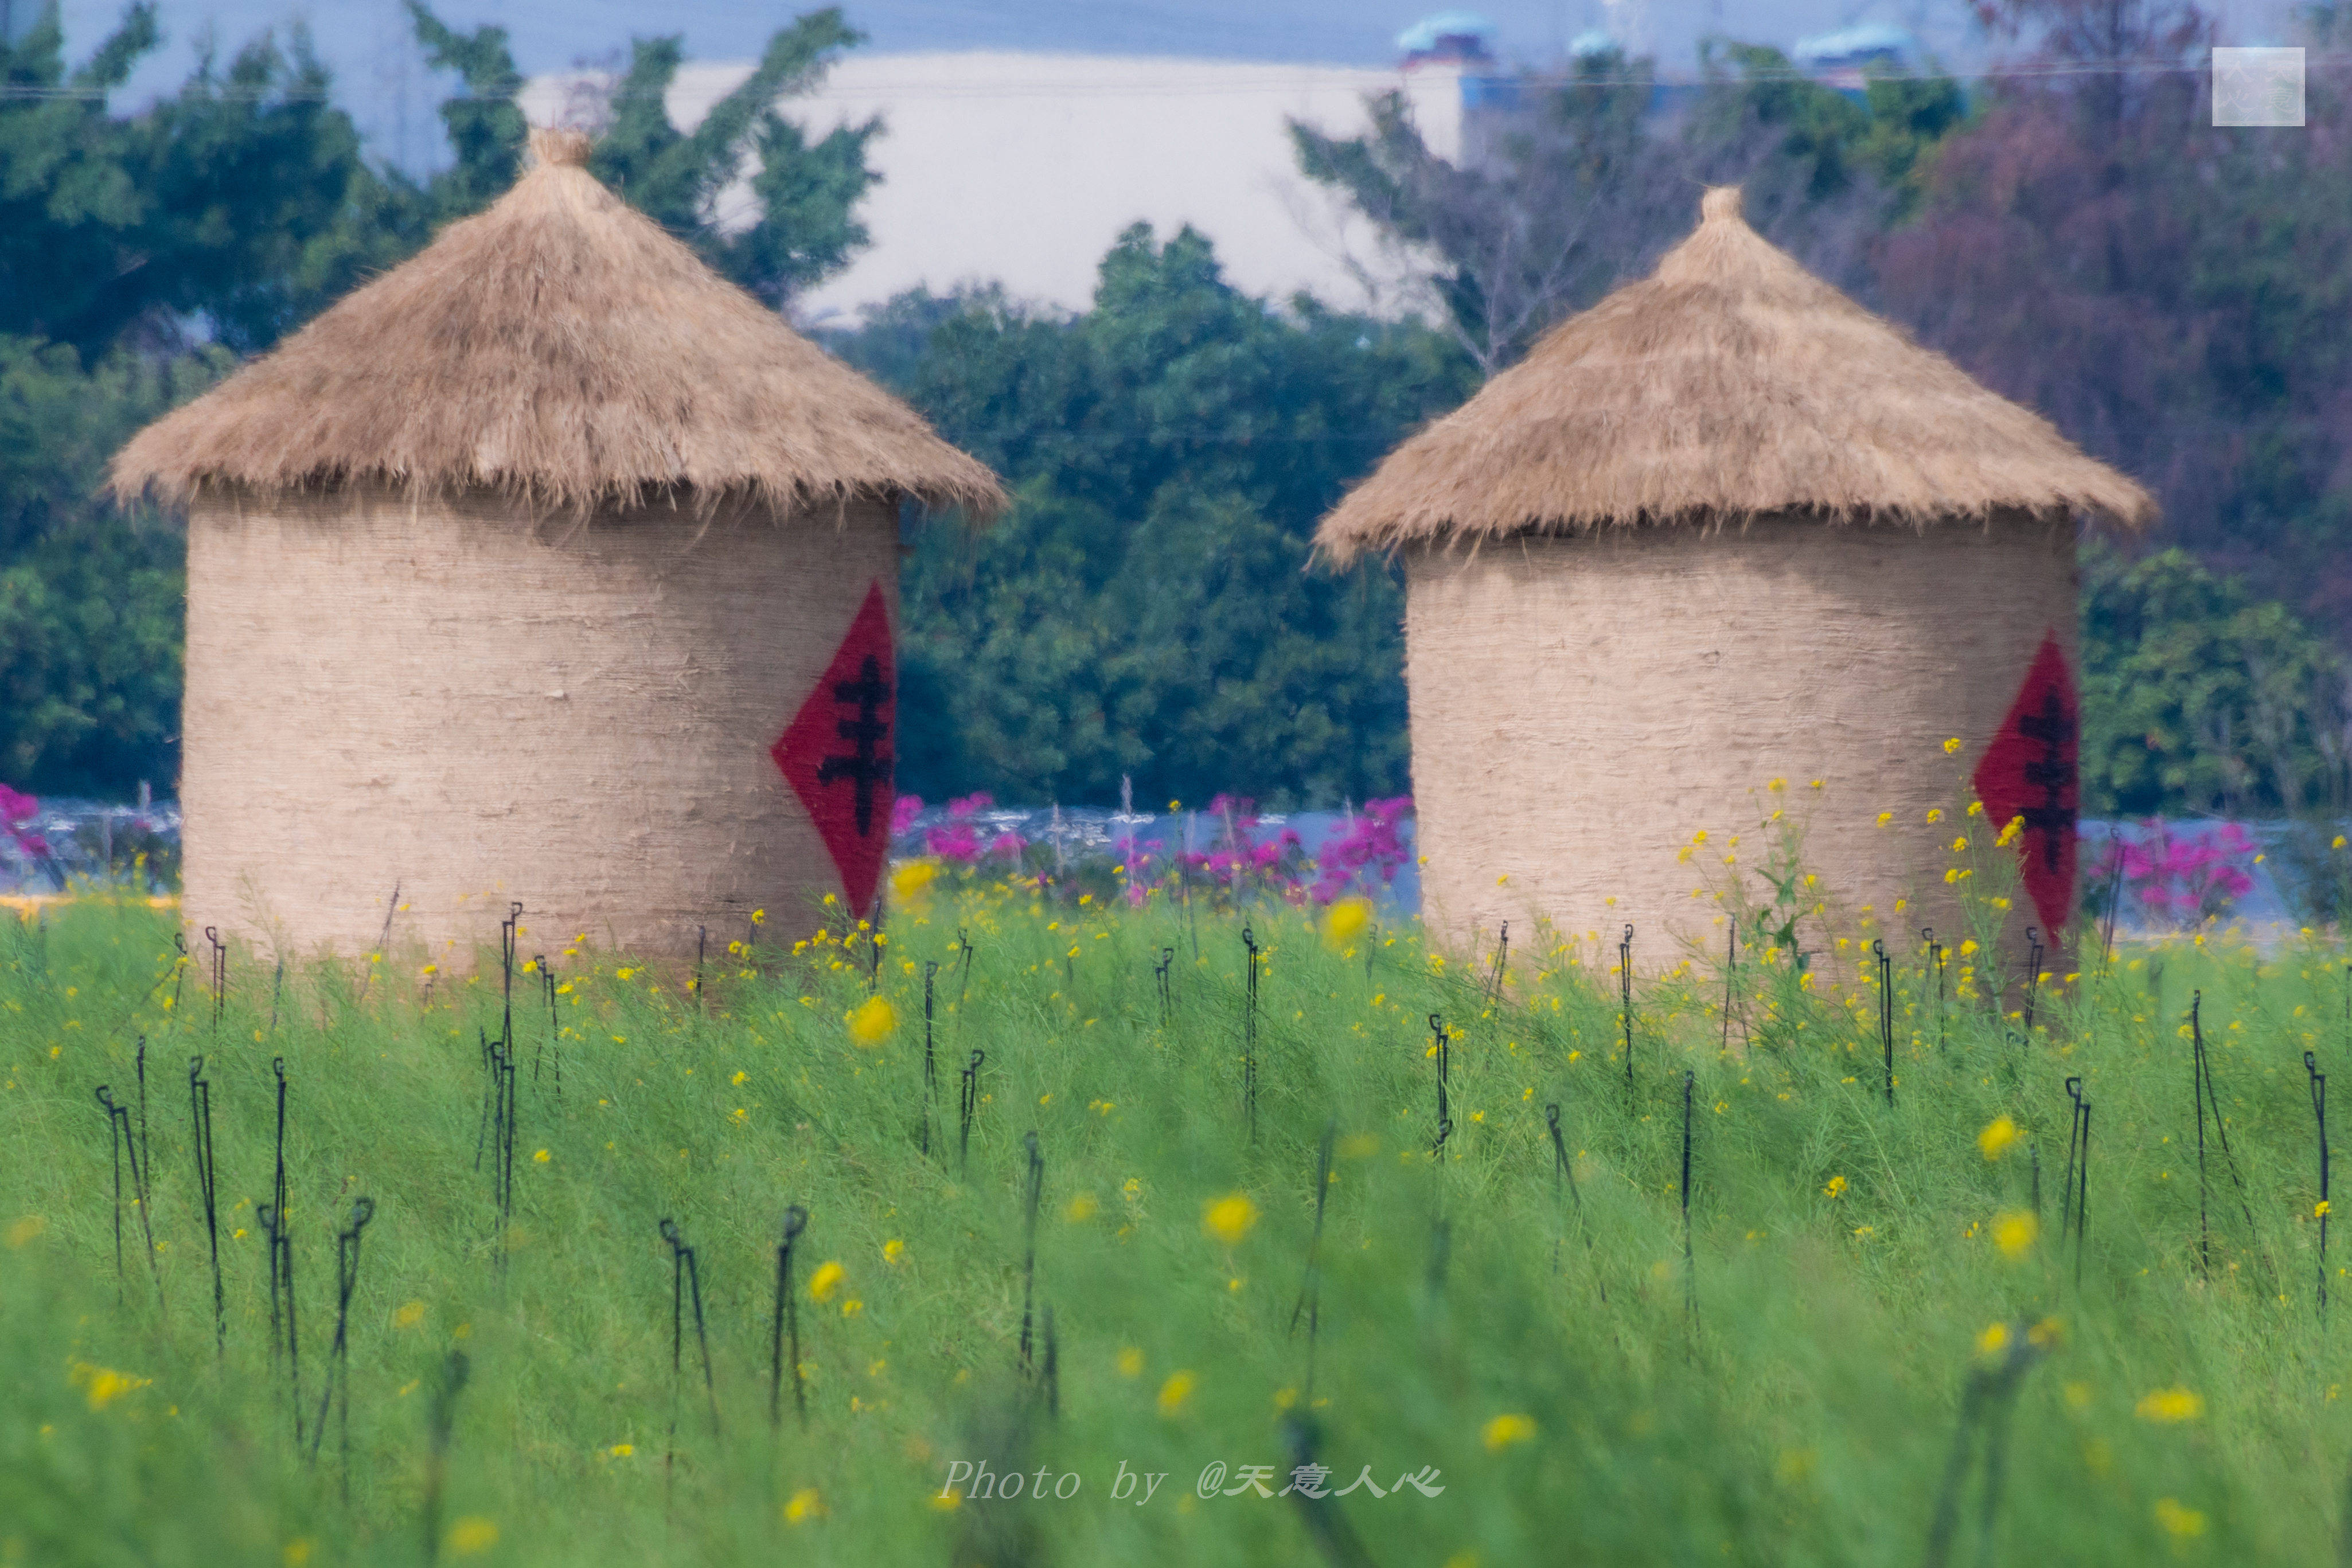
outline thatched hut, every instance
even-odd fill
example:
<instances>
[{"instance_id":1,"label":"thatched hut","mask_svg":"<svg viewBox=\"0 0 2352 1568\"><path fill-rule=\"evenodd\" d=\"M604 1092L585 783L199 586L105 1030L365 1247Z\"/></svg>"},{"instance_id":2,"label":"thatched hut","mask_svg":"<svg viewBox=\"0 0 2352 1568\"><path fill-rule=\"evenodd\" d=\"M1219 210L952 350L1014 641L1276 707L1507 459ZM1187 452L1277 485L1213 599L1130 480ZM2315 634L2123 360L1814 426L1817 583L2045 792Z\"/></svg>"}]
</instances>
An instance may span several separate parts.
<instances>
[{"instance_id":1,"label":"thatched hut","mask_svg":"<svg viewBox=\"0 0 2352 1568\"><path fill-rule=\"evenodd\" d=\"M987 515L1002 500L992 473L937 437L919 416L803 338L587 174L583 135L534 132L534 164L492 209L451 226L422 254L356 291L222 385L143 430L114 460L112 487L185 507L190 538L183 776L185 920L288 952L359 954L404 939L465 962L517 900L549 942L577 936L637 952L691 955L706 925L714 952L745 935L754 910L796 924L832 893L859 910L872 900L889 828L894 622L901 503Z\"/></svg>"},{"instance_id":2,"label":"thatched hut","mask_svg":"<svg viewBox=\"0 0 2352 1568\"><path fill-rule=\"evenodd\" d=\"M1764 847L1752 826L1775 808L1805 824L1813 901L1892 927L1958 926L1946 872L1966 869L2012 815L2025 891L2008 921L2021 956L2024 925L2062 928L2073 901L2077 514L2137 522L2153 515L2148 493L1811 275L1747 226L1736 187L1706 193L1700 226L1643 279L1563 324L1465 405L1402 444L1321 523L1318 549L1341 564L1370 550L1402 559L1413 766L1427 919L1457 945L1532 915L1578 933L1637 925L1637 964L1663 967L1696 943L1721 952L1717 903L1694 890L1728 851L1753 867ZM1992 809L1992 828L1955 809L1972 782ZM1689 863L1677 858L1702 828L1712 832Z\"/></svg>"}]
</instances>

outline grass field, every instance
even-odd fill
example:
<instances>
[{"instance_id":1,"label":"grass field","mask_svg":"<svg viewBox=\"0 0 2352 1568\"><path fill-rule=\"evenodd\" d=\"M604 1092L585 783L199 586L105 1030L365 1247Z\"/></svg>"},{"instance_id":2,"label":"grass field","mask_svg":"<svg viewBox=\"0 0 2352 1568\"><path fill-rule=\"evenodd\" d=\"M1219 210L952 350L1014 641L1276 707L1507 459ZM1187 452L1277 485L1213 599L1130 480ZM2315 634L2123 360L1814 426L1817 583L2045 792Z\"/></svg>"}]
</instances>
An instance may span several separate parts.
<instances>
[{"instance_id":1,"label":"grass field","mask_svg":"<svg viewBox=\"0 0 2352 1568\"><path fill-rule=\"evenodd\" d=\"M1343 934L1282 906L1177 913L942 882L893 917L876 982L835 940L718 973L706 991L528 930L562 980L556 1038L536 973L517 980L514 1212L501 1258L480 1038L502 1028L497 964L466 981L389 955L367 980L233 966L218 1025L200 963L177 973L169 913L83 903L0 932L0 1563L1895 1563L1929 1561L1945 1502L1950 1563L2337 1562L2352 1433L2343 1345L2352 1298L2319 1310L2318 1142L2303 1053L2349 1068L2344 950L2322 938L2267 957L2220 940L2126 950L2106 971L2042 987L2032 1035L1972 993L1938 1006L1924 953L1895 953L1897 1092L1887 1104L1874 989L1777 964L1741 967L1727 1031L1723 973L1702 964L1636 984L1629 1087L1613 947L1519 940L1499 1003L1486 995L1490 963L1434 960L1412 927ZM308 1458L273 1344L268 1248L278 1056L289 1079L288 1176L304 1429L316 1431L337 1313L336 1235L358 1195L373 1200L347 1311L348 1412ZM136 1110L134 1042L145 1035L153 1269L133 1205L117 1280L112 1138L97 1084ZM771 1339L780 1224L791 1203L808 1214L793 1256L804 1422L788 1377L771 1427ZM218 1351L186 1063L200 1051L210 1088L225 1329ZM2074 1075L2095 1107L2085 1245L2062 1233ZM695 1249L712 1379L707 1394L689 1300L674 1381L668 1217ZM2204 1235L2187 1009L2195 988L2229 1147L2210 1123ZM1031 1372L1020 1371L1030 1131L1042 1158ZM1255 1140L1245 1110L1244 917L1260 946ZM1302 1301L1326 1128L1334 1135L1311 1337ZM1045 1500L941 1499L982 1461ZM456 1351L465 1357L434 1504L433 1414ZM923 963L937 962L937 1099L924 1100ZM1444 1017L1450 1131L1439 1154L1432 1012ZM1347 1497L1275 1496L1307 1455ZM961 1069L982 1051L967 1159L959 1156ZM1557 1104L1575 1194L1556 1177L1547 1105ZM1688 1263L1683 1217L1685 1071L1691 1075ZM1170 948L1172 1004L1164 1023L1155 969Z\"/></svg>"}]
</instances>

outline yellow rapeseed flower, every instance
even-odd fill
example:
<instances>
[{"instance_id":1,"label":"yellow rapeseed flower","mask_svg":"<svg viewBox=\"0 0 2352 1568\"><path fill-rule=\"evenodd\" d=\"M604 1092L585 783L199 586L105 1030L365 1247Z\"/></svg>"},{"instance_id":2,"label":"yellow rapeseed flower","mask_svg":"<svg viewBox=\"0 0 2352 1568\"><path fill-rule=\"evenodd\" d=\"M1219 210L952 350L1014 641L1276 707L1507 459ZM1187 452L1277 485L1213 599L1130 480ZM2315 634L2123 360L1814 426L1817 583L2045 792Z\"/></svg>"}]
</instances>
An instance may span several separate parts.
<instances>
[{"instance_id":1,"label":"yellow rapeseed flower","mask_svg":"<svg viewBox=\"0 0 2352 1568\"><path fill-rule=\"evenodd\" d=\"M898 1019L895 1008L887 997L876 994L847 1015L848 1030L853 1042L860 1047L877 1047L896 1029Z\"/></svg>"},{"instance_id":2,"label":"yellow rapeseed flower","mask_svg":"<svg viewBox=\"0 0 2352 1568\"><path fill-rule=\"evenodd\" d=\"M2011 1339L2011 1330L2005 1321L1996 1321L1986 1328L1978 1337L1977 1347L1979 1353L1988 1358L1996 1357L2007 1349Z\"/></svg>"},{"instance_id":3,"label":"yellow rapeseed flower","mask_svg":"<svg viewBox=\"0 0 2352 1568\"><path fill-rule=\"evenodd\" d=\"M2200 1419L2204 1412L2204 1402L2200 1394L2181 1386L2153 1391L2140 1399L2136 1406L2136 1413L2141 1419L2160 1424L2178 1424Z\"/></svg>"},{"instance_id":4,"label":"yellow rapeseed flower","mask_svg":"<svg viewBox=\"0 0 2352 1568\"><path fill-rule=\"evenodd\" d=\"M897 1265L904 1257L905 1246L903 1240L892 1237L885 1242L882 1250L886 1264Z\"/></svg>"},{"instance_id":5,"label":"yellow rapeseed flower","mask_svg":"<svg viewBox=\"0 0 2352 1568\"><path fill-rule=\"evenodd\" d=\"M1825 1195L1834 1198L1843 1196L1848 1188L1847 1180L1841 1174L1832 1176L1822 1190Z\"/></svg>"},{"instance_id":6,"label":"yellow rapeseed flower","mask_svg":"<svg viewBox=\"0 0 2352 1568\"><path fill-rule=\"evenodd\" d=\"M1184 1408L1196 1388L1198 1380L1195 1373L1188 1370L1181 1370L1174 1373L1163 1383L1157 1398L1158 1408L1163 1416L1173 1417Z\"/></svg>"},{"instance_id":7,"label":"yellow rapeseed flower","mask_svg":"<svg viewBox=\"0 0 2352 1568\"><path fill-rule=\"evenodd\" d=\"M1947 754L1955 754L1960 750L1962 742L1958 737L1952 737L1946 740L1943 743L1943 749Z\"/></svg>"},{"instance_id":8,"label":"yellow rapeseed flower","mask_svg":"<svg viewBox=\"0 0 2352 1568\"><path fill-rule=\"evenodd\" d=\"M491 1521L477 1516L469 1516L457 1521L448 1533L447 1546L453 1555L468 1555L486 1551L495 1545L499 1538L499 1526Z\"/></svg>"},{"instance_id":9,"label":"yellow rapeseed flower","mask_svg":"<svg viewBox=\"0 0 2352 1568\"><path fill-rule=\"evenodd\" d=\"M1497 1452L1506 1447L1533 1439L1537 1433L1536 1424L1530 1417L1517 1413L1495 1415L1484 1427L1481 1438L1488 1452Z\"/></svg>"},{"instance_id":10,"label":"yellow rapeseed flower","mask_svg":"<svg viewBox=\"0 0 2352 1568\"><path fill-rule=\"evenodd\" d=\"M1259 1216L1259 1211L1245 1194L1237 1193L1212 1202L1204 1207L1202 1227L1204 1232L1229 1246L1238 1243L1254 1226Z\"/></svg>"},{"instance_id":11,"label":"yellow rapeseed flower","mask_svg":"<svg viewBox=\"0 0 2352 1568\"><path fill-rule=\"evenodd\" d=\"M2031 1250L2038 1237L2038 1220L2031 1211L2012 1211L1997 1216L1992 1226L1993 1238L2004 1256L2012 1259L2021 1258Z\"/></svg>"},{"instance_id":12,"label":"yellow rapeseed flower","mask_svg":"<svg viewBox=\"0 0 2352 1568\"><path fill-rule=\"evenodd\" d=\"M1072 1198L1066 1209L1066 1217L1073 1222L1082 1222L1091 1217L1098 1208L1097 1200L1090 1194L1082 1193Z\"/></svg>"},{"instance_id":13,"label":"yellow rapeseed flower","mask_svg":"<svg viewBox=\"0 0 2352 1568\"><path fill-rule=\"evenodd\" d=\"M1327 943L1334 949L1342 948L1364 931L1370 920L1371 907L1370 900L1358 897L1338 899L1331 906L1326 917L1324 936Z\"/></svg>"},{"instance_id":14,"label":"yellow rapeseed flower","mask_svg":"<svg viewBox=\"0 0 2352 1568\"><path fill-rule=\"evenodd\" d=\"M413 1300L404 1303L395 1310L393 1319L395 1327L404 1329L412 1328L423 1320L426 1311L425 1304L420 1300Z\"/></svg>"},{"instance_id":15,"label":"yellow rapeseed flower","mask_svg":"<svg viewBox=\"0 0 2352 1568\"><path fill-rule=\"evenodd\" d=\"M787 1523L797 1525L824 1515L826 1511L819 1491L813 1488L803 1488L796 1491L783 1506L782 1516Z\"/></svg>"},{"instance_id":16,"label":"yellow rapeseed flower","mask_svg":"<svg viewBox=\"0 0 2352 1568\"><path fill-rule=\"evenodd\" d=\"M845 1277L845 1269L839 1262L828 1260L818 1267L811 1279L809 1289L812 1298L818 1302L829 1301L840 1288Z\"/></svg>"},{"instance_id":17,"label":"yellow rapeseed flower","mask_svg":"<svg viewBox=\"0 0 2352 1568\"><path fill-rule=\"evenodd\" d=\"M2201 1535L2206 1528L2206 1517L2201 1511L2185 1507L2173 1498L2164 1497L2156 1501L2154 1511L2155 1520L2168 1533L2178 1539L2188 1539Z\"/></svg>"},{"instance_id":18,"label":"yellow rapeseed flower","mask_svg":"<svg viewBox=\"0 0 2352 1568\"><path fill-rule=\"evenodd\" d=\"M89 1410L100 1411L118 1399L152 1385L152 1380L135 1376L76 1360L69 1366L69 1379L73 1384L84 1388Z\"/></svg>"},{"instance_id":19,"label":"yellow rapeseed flower","mask_svg":"<svg viewBox=\"0 0 2352 1568\"><path fill-rule=\"evenodd\" d=\"M929 859L915 859L905 863L893 871L890 879L892 892L902 900L913 900L926 893L938 876L939 868L935 862Z\"/></svg>"},{"instance_id":20,"label":"yellow rapeseed flower","mask_svg":"<svg viewBox=\"0 0 2352 1568\"><path fill-rule=\"evenodd\" d=\"M2010 1116L2003 1114L1986 1125L1978 1135L1977 1142L1984 1158L1990 1161L1999 1160L2021 1134Z\"/></svg>"},{"instance_id":21,"label":"yellow rapeseed flower","mask_svg":"<svg viewBox=\"0 0 2352 1568\"><path fill-rule=\"evenodd\" d=\"M1138 1347L1129 1346L1122 1348L1118 1353L1117 1360L1118 1369L1121 1374L1131 1378L1139 1375L1144 1369L1145 1362L1144 1352Z\"/></svg>"}]
</instances>

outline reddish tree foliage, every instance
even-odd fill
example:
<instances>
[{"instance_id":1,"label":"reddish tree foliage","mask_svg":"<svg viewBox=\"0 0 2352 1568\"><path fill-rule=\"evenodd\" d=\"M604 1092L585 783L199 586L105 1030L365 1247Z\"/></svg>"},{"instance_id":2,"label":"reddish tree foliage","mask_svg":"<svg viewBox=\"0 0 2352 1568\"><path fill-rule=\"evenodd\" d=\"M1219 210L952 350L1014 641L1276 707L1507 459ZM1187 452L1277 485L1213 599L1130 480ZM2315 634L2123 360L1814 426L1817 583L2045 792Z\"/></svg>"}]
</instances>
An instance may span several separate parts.
<instances>
[{"instance_id":1,"label":"reddish tree foliage","mask_svg":"<svg viewBox=\"0 0 2352 1568\"><path fill-rule=\"evenodd\" d=\"M2352 557L2333 545L2352 510L2352 395L2345 385L2351 338L2341 258L2352 250L2352 153L2339 80L2313 83L2311 124L2304 130L2212 128L2205 58L2211 29L2195 11L2128 0L2040 0L1988 10L1987 20L2039 43L2017 74L1994 79L1982 114L1937 150L1917 220L1887 235L1877 254L1876 302L1997 389L2043 412L2082 445L2157 487L2168 512L2163 532L2226 571L2242 572L2343 634L2352 630Z\"/></svg>"}]
</instances>

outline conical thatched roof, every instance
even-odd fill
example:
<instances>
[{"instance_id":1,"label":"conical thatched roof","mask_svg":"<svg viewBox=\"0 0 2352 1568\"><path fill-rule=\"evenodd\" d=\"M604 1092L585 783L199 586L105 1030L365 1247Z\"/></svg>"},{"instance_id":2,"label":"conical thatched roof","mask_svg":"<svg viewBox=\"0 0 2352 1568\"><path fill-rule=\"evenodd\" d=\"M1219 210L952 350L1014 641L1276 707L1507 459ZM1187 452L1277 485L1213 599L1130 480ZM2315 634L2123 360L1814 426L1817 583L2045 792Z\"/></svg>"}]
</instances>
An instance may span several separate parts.
<instances>
[{"instance_id":1,"label":"conical thatched roof","mask_svg":"<svg viewBox=\"0 0 2352 1568\"><path fill-rule=\"evenodd\" d=\"M1737 186L1707 191L1698 230L1664 257L1652 278L1622 288L1548 334L1520 364L1498 375L1462 407L1409 439L1321 522L1317 545L1338 562L1410 542L1673 521L1715 523L1766 512L1808 510L1827 521L1981 519L2000 509L2095 510L2137 524L2154 516L2154 500L2137 483L2083 454L2043 418L1985 389L1946 357L1919 347L1759 237L1742 219Z\"/></svg>"},{"instance_id":2,"label":"conical thatched roof","mask_svg":"<svg viewBox=\"0 0 2352 1568\"><path fill-rule=\"evenodd\" d=\"M114 458L110 483L121 497L151 491L173 503L211 487L269 490L377 480L416 494L488 487L539 509L576 510L619 500L753 498L783 507L895 493L984 516L1002 506L1003 491L985 466L940 439L917 413L793 331L779 315L713 272L689 248L602 186L583 167L589 140L577 132L533 132L535 163L490 210L450 226L420 255L346 297L268 355L141 433Z\"/></svg>"}]
</instances>

